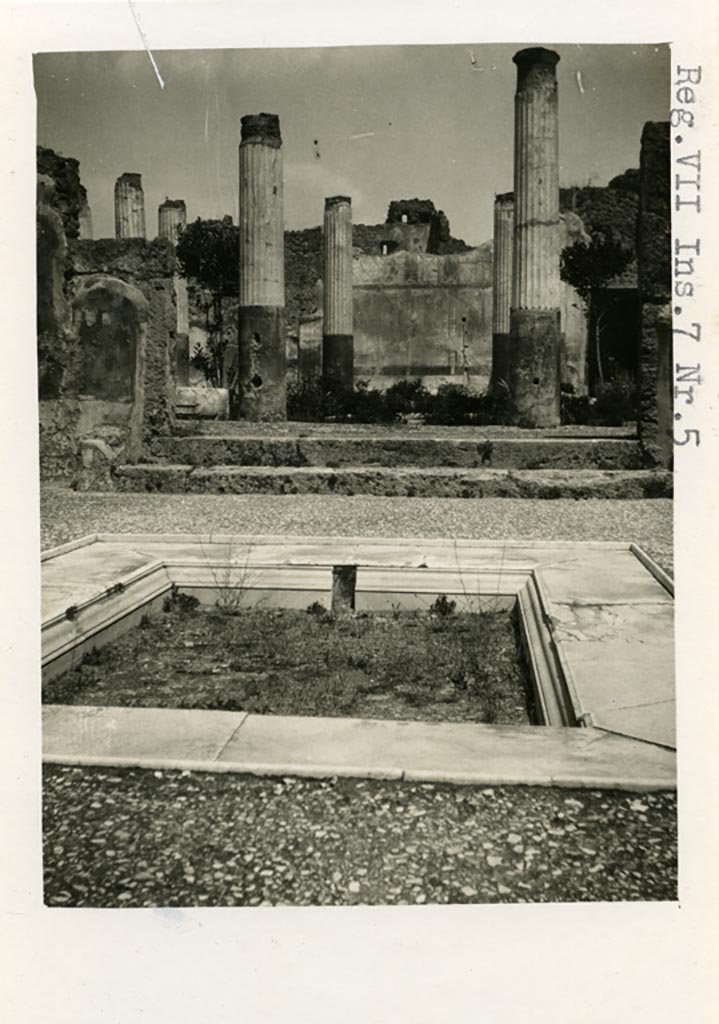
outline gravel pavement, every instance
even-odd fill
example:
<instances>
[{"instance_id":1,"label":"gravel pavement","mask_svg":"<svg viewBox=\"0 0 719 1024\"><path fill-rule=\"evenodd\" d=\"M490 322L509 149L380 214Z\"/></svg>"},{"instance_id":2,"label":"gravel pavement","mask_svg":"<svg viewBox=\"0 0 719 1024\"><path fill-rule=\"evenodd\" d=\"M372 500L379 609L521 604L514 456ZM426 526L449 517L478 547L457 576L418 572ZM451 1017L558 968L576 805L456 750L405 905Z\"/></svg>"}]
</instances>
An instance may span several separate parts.
<instances>
[{"instance_id":1,"label":"gravel pavement","mask_svg":"<svg viewBox=\"0 0 719 1024\"><path fill-rule=\"evenodd\" d=\"M44 484L41 495L41 538L43 550L77 537L96 532L137 532L274 534L443 537L520 540L524 539L633 541L643 547L667 572L673 572L671 500L597 500L461 499L307 495L203 495L78 493L58 484Z\"/></svg>"},{"instance_id":2,"label":"gravel pavement","mask_svg":"<svg viewBox=\"0 0 719 1024\"><path fill-rule=\"evenodd\" d=\"M518 787L483 788L352 780L265 779L233 775L47 766L44 771L44 849L45 903L52 906L193 906L407 904L573 901L676 900L676 808L674 795Z\"/></svg>"},{"instance_id":3,"label":"gravel pavement","mask_svg":"<svg viewBox=\"0 0 719 1024\"><path fill-rule=\"evenodd\" d=\"M480 788L348 780L320 781L190 773L45 766L45 901L52 906L201 906L514 902L601 900L676 900L676 811L674 794L634 794L517 787ZM668 571L672 570L672 502L659 499L643 501L464 499L245 495L81 494L59 484L44 484L41 493L42 549L94 532L140 532L455 537L459 538L635 541Z\"/></svg>"}]
</instances>

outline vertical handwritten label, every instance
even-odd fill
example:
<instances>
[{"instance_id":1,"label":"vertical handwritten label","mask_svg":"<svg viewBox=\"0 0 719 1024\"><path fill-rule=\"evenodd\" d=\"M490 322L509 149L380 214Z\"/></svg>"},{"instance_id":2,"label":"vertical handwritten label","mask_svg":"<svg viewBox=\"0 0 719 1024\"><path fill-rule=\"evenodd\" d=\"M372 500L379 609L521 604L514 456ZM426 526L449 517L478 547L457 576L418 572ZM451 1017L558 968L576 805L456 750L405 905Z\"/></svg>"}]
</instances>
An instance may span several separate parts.
<instances>
[{"instance_id":1,"label":"vertical handwritten label","mask_svg":"<svg viewBox=\"0 0 719 1024\"><path fill-rule=\"evenodd\" d=\"M673 308L674 396L675 445L698 447L701 443L701 430L692 424L697 389L702 385L701 362L698 356L702 339L702 325L693 310L700 276L702 192L702 152L695 140L698 134L698 101L701 95L702 67L676 64L673 79L673 107L669 121L674 131L673 184L674 203L673 296L677 303Z\"/></svg>"}]
</instances>

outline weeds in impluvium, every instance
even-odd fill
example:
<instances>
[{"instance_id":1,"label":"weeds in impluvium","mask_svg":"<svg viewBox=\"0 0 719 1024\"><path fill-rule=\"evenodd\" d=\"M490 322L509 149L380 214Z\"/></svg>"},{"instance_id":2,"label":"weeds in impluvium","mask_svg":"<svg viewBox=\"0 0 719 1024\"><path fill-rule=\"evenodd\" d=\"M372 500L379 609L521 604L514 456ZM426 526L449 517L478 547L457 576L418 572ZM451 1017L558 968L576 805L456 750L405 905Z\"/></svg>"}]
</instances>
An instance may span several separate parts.
<instances>
[{"instance_id":1,"label":"weeds in impluvium","mask_svg":"<svg viewBox=\"0 0 719 1024\"><path fill-rule=\"evenodd\" d=\"M494 596L490 603L490 593L483 595L481 586L482 570L477 570L477 587L476 594L471 592L466 585L465 578L459 556L457 541L453 540L453 547L456 566L465 599L466 607L469 614L494 614L501 610L503 597L501 590L507 546L506 541L502 544L496 588L494 588Z\"/></svg>"},{"instance_id":2,"label":"weeds in impluvium","mask_svg":"<svg viewBox=\"0 0 719 1024\"><path fill-rule=\"evenodd\" d=\"M168 613L173 612L177 612L183 615L195 615L200 605L199 599L191 595L186 594L180 591L175 583L173 585L170 593L163 603L163 612ZM145 627L150 625L150 618L144 615L140 625Z\"/></svg>"},{"instance_id":3,"label":"weeds in impluvium","mask_svg":"<svg viewBox=\"0 0 719 1024\"><path fill-rule=\"evenodd\" d=\"M214 605L220 613L230 615L238 614L247 604L249 595L259 575L250 566L253 542L251 537L246 546L244 562L234 559L234 544L230 540L227 560L218 564L208 557L203 545L206 558L206 564L213 578L217 597ZM210 534L210 543L214 542Z\"/></svg>"},{"instance_id":4,"label":"weeds in impluvium","mask_svg":"<svg viewBox=\"0 0 719 1024\"><path fill-rule=\"evenodd\" d=\"M440 617L447 617L453 615L456 609L456 601L447 598L446 594L440 594L432 604L429 609L430 614Z\"/></svg>"},{"instance_id":5,"label":"weeds in impluvium","mask_svg":"<svg viewBox=\"0 0 719 1024\"><path fill-rule=\"evenodd\" d=\"M482 595L481 585L482 575L481 570L477 572L477 591L475 595L467 589L458 552L456 540L454 544L455 558L469 616L483 622L483 629L477 629L477 635L482 634L482 643L470 648L465 654L453 677L453 681L456 688L476 697L481 701L483 722L490 724L499 721L506 692L506 680L509 667L507 663L507 653L502 644L499 635L491 626L491 619L501 610L503 598L501 591L507 546L506 542L502 544L497 581L492 600L489 594Z\"/></svg>"},{"instance_id":6,"label":"weeds in impluvium","mask_svg":"<svg viewBox=\"0 0 719 1024\"><path fill-rule=\"evenodd\" d=\"M307 607L306 612L319 620L320 622L329 623L334 621L334 613L319 601L315 601Z\"/></svg>"}]
</instances>

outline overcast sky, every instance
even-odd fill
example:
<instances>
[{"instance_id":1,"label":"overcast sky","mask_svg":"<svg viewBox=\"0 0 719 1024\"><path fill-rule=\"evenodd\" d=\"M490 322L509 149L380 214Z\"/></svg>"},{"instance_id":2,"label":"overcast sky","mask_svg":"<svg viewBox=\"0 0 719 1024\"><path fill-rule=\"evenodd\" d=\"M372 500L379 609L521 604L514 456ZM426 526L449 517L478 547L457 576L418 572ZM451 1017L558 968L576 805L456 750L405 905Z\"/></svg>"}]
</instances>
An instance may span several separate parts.
<instances>
[{"instance_id":1,"label":"overcast sky","mask_svg":"<svg viewBox=\"0 0 719 1024\"><path fill-rule=\"evenodd\" d=\"M89 193L96 238L114 236L113 193L115 179L125 171L142 173L149 237L157 234L157 207L165 197L186 199L189 219L237 215L239 128L242 114L264 111L279 114L283 139L286 228L312 227L321 223L325 195L350 194L356 223L381 223L390 199L429 198L449 216L453 235L477 245L491 237L493 195L512 188L513 97L516 71L511 58L519 47L470 44L465 46L349 47L332 49L155 51L155 58L166 88L161 88L145 51L41 54L35 59L39 143L80 160L81 178ZM640 132L645 121L667 119L669 107L669 49L663 46L578 46L559 45L560 184L603 184L628 167L638 166Z\"/></svg>"}]
</instances>

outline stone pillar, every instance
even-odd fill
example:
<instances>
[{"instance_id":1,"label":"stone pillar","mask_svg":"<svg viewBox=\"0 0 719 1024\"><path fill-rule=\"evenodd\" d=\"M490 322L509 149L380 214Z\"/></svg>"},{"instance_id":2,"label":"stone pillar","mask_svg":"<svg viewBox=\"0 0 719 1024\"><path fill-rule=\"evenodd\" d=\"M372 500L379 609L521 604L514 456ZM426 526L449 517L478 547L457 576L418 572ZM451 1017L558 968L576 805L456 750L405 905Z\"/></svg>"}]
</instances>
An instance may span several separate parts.
<instances>
[{"instance_id":1,"label":"stone pillar","mask_svg":"<svg viewBox=\"0 0 719 1024\"><path fill-rule=\"evenodd\" d=\"M170 239L176 245L180 233L186 224L186 206L184 200L175 200L167 198L158 208L158 237Z\"/></svg>"},{"instance_id":2,"label":"stone pillar","mask_svg":"<svg viewBox=\"0 0 719 1024\"><path fill-rule=\"evenodd\" d=\"M117 239L146 238L144 198L141 175L136 173L124 173L117 180L115 186L115 226Z\"/></svg>"},{"instance_id":3,"label":"stone pillar","mask_svg":"<svg viewBox=\"0 0 719 1024\"><path fill-rule=\"evenodd\" d=\"M174 279L177 317L175 355L177 383L181 386L189 386L190 378L189 307L186 280L176 273ZM180 233L186 224L186 206L184 201L166 198L158 208L158 237L166 239L176 246Z\"/></svg>"},{"instance_id":4,"label":"stone pillar","mask_svg":"<svg viewBox=\"0 0 719 1024\"><path fill-rule=\"evenodd\" d=\"M510 314L512 298L512 272L514 217L514 201L513 192L496 196L494 206L493 286L492 355L490 386L493 390L499 390L509 386L510 325Z\"/></svg>"},{"instance_id":5,"label":"stone pillar","mask_svg":"<svg viewBox=\"0 0 719 1024\"><path fill-rule=\"evenodd\" d=\"M79 238L82 239L92 240L94 238L91 209L86 199L81 205L78 216L79 224Z\"/></svg>"},{"instance_id":6,"label":"stone pillar","mask_svg":"<svg viewBox=\"0 0 719 1024\"><path fill-rule=\"evenodd\" d=\"M350 389L353 385L354 368L352 273L352 222L351 199L342 195L325 199L323 243L324 247L323 333L322 360L323 375L335 377Z\"/></svg>"},{"instance_id":7,"label":"stone pillar","mask_svg":"<svg viewBox=\"0 0 719 1024\"><path fill-rule=\"evenodd\" d=\"M640 307L639 368L638 391L639 405L638 434L647 463L671 468L673 460L673 423L672 305L670 122L648 122L644 126L641 138L640 163L640 183L637 242L638 280Z\"/></svg>"},{"instance_id":8,"label":"stone pillar","mask_svg":"<svg viewBox=\"0 0 719 1024\"><path fill-rule=\"evenodd\" d=\"M557 426L560 418L560 365L561 331L560 325L558 105L556 67L559 57L555 52L542 48L530 48L518 52L513 59L517 67L517 88L515 97L514 186L514 228L512 306L510 320L510 386L520 420L530 426Z\"/></svg>"},{"instance_id":9,"label":"stone pillar","mask_svg":"<svg viewBox=\"0 0 719 1024\"><path fill-rule=\"evenodd\" d=\"M560 279L560 312L561 336L560 379L562 386L571 387L571 393L581 396L588 394L587 382L588 326L585 304L574 287ZM580 217L572 211L564 211L560 216L560 253L566 248L578 243L589 245L591 240Z\"/></svg>"},{"instance_id":10,"label":"stone pillar","mask_svg":"<svg viewBox=\"0 0 719 1024\"><path fill-rule=\"evenodd\" d=\"M282 149L278 115L262 113L242 116L239 155L239 218L240 238L239 319L237 394L233 415L252 420L286 420L286 368Z\"/></svg>"}]
</instances>

